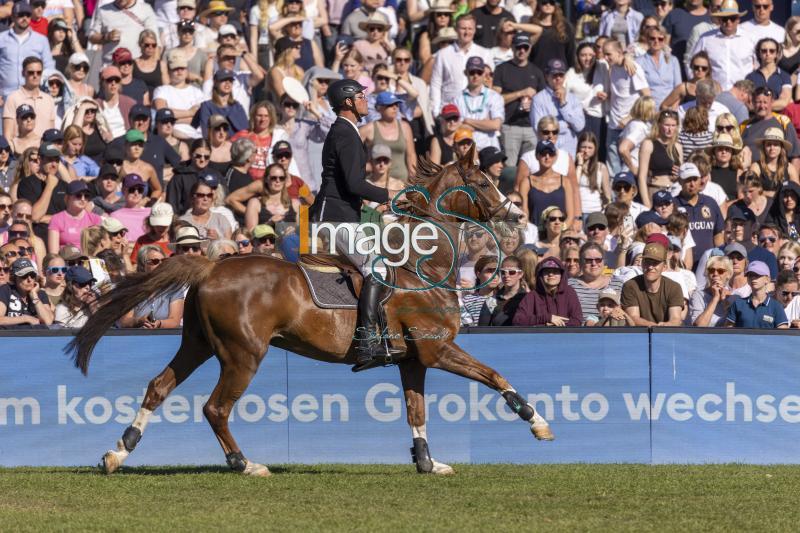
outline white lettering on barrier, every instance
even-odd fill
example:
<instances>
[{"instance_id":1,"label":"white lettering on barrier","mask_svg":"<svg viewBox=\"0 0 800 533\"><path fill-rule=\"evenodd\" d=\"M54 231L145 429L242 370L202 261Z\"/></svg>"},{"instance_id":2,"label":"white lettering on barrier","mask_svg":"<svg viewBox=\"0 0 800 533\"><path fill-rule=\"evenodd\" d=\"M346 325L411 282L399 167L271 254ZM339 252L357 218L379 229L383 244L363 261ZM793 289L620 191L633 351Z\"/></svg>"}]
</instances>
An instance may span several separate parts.
<instances>
[{"instance_id":1,"label":"white lettering on barrier","mask_svg":"<svg viewBox=\"0 0 800 533\"><path fill-rule=\"evenodd\" d=\"M28 408L30 425L40 425L40 404L35 398L29 397L22 398L0 398L0 426L8 425L9 416L9 411L13 412L14 425L25 425L25 409Z\"/></svg>"},{"instance_id":2,"label":"white lettering on barrier","mask_svg":"<svg viewBox=\"0 0 800 533\"><path fill-rule=\"evenodd\" d=\"M399 398L391 397L382 400L381 409L376 405L376 401L379 395L387 394L392 396L396 396L400 390L398 386L388 383L380 383L371 387L368 391L365 397L365 406L368 415L379 422L393 422L399 419L402 414L402 403ZM426 396L426 413L427 411L427 394Z\"/></svg>"}]
</instances>

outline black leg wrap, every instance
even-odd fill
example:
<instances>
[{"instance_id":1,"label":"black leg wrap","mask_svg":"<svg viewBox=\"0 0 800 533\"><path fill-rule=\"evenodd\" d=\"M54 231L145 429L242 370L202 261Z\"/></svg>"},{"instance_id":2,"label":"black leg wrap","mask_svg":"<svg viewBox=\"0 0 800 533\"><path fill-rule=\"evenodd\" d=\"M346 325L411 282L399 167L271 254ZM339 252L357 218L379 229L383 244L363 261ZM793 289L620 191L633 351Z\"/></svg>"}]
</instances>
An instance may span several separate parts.
<instances>
[{"instance_id":1,"label":"black leg wrap","mask_svg":"<svg viewBox=\"0 0 800 533\"><path fill-rule=\"evenodd\" d=\"M511 410L517 414L521 418L526 421L530 421L534 415L534 410L519 394L513 391L507 391L502 394Z\"/></svg>"},{"instance_id":2,"label":"black leg wrap","mask_svg":"<svg viewBox=\"0 0 800 533\"><path fill-rule=\"evenodd\" d=\"M413 446L411 449L412 460L416 465L418 473L430 473L433 469L433 462L430 456L429 450L427 442L424 438L413 438Z\"/></svg>"},{"instance_id":3,"label":"black leg wrap","mask_svg":"<svg viewBox=\"0 0 800 533\"><path fill-rule=\"evenodd\" d=\"M243 472L246 467L246 461L241 451L237 452L233 452L227 455L226 456L226 461L229 467L233 470L237 472Z\"/></svg>"},{"instance_id":4,"label":"black leg wrap","mask_svg":"<svg viewBox=\"0 0 800 533\"><path fill-rule=\"evenodd\" d=\"M141 431L137 428L129 425L126 429L122 437L122 441L125 448L128 452L132 452L140 440L142 435Z\"/></svg>"}]
</instances>

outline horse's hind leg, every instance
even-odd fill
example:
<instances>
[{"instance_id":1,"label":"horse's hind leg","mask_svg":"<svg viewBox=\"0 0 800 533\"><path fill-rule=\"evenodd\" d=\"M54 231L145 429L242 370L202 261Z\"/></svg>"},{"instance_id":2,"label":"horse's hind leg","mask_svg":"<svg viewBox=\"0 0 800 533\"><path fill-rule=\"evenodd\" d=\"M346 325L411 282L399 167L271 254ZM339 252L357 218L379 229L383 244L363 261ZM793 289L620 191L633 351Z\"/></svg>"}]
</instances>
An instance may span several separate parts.
<instances>
[{"instance_id":1,"label":"horse's hind leg","mask_svg":"<svg viewBox=\"0 0 800 533\"><path fill-rule=\"evenodd\" d=\"M454 343L450 342L435 345L419 355L422 363L429 367L438 368L479 382L499 392L504 398L511 409L521 418L530 423L533 435L539 440L553 440L554 436L546 420L534 410L533 406L527 403L523 397L517 393L507 380L494 370L475 359Z\"/></svg>"},{"instance_id":2,"label":"horse's hind leg","mask_svg":"<svg viewBox=\"0 0 800 533\"><path fill-rule=\"evenodd\" d=\"M411 451L413 460L419 473L430 473L442 475L446 475L455 473L452 468L431 458L427 442L424 391L424 383L427 368L416 358L403 360L399 365L406 403L407 419L412 432L413 445Z\"/></svg>"},{"instance_id":3,"label":"horse's hind leg","mask_svg":"<svg viewBox=\"0 0 800 533\"><path fill-rule=\"evenodd\" d=\"M141 438L151 415L163 402L168 395L212 355L211 349L200 331L198 335L184 334L180 348L173 359L160 374L151 380L141 406L133 422L125 431L116 446L116 450L110 450L104 455L101 465L106 474L110 474L117 470L136 446Z\"/></svg>"}]
</instances>

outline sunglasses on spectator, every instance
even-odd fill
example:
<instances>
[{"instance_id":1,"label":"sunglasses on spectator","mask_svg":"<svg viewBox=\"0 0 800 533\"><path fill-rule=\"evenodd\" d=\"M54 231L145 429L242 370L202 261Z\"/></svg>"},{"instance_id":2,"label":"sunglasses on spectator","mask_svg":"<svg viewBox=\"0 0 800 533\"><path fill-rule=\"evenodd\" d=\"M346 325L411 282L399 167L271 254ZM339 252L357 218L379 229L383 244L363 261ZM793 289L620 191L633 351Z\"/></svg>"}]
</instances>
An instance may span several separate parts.
<instances>
[{"instance_id":1,"label":"sunglasses on spectator","mask_svg":"<svg viewBox=\"0 0 800 533\"><path fill-rule=\"evenodd\" d=\"M159 258L154 258L146 260L146 265L151 266L157 266L161 264L164 260L165 259Z\"/></svg>"},{"instance_id":2,"label":"sunglasses on spectator","mask_svg":"<svg viewBox=\"0 0 800 533\"><path fill-rule=\"evenodd\" d=\"M235 253L223 253L218 256L218 259L223 259L234 256L239 255Z\"/></svg>"},{"instance_id":3,"label":"sunglasses on spectator","mask_svg":"<svg viewBox=\"0 0 800 533\"><path fill-rule=\"evenodd\" d=\"M36 279L37 275L34 271L29 273L22 276L16 276L17 278L21 280Z\"/></svg>"},{"instance_id":4,"label":"sunglasses on spectator","mask_svg":"<svg viewBox=\"0 0 800 533\"><path fill-rule=\"evenodd\" d=\"M277 161L284 160L289 160L293 157L290 155L292 154L282 153L274 156Z\"/></svg>"},{"instance_id":5,"label":"sunglasses on spectator","mask_svg":"<svg viewBox=\"0 0 800 533\"><path fill-rule=\"evenodd\" d=\"M727 23L732 23L740 21L738 16L733 16L731 17L719 17L719 19L722 24Z\"/></svg>"},{"instance_id":6,"label":"sunglasses on spectator","mask_svg":"<svg viewBox=\"0 0 800 533\"><path fill-rule=\"evenodd\" d=\"M709 275L715 274L720 275L724 275L727 271L725 269L719 268L710 268L706 270Z\"/></svg>"},{"instance_id":7,"label":"sunglasses on spectator","mask_svg":"<svg viewBox=\"0 0 800 533\"><path fill-rule=\"evenodd\" d=\"M579 244L581 240L575 237L564 237L559 241L562 243L570 243Z\"/></svg>"},{"instance_id":8,"label":"sunglasses on spectator","mask_svg":"<svg viewBox=\"0 0 800 533\"><path fill-rule=\"evenodd\" d=\"M540 134L543 135L557 135L559 134L559 130L557 129L553 130L540 130Z\"/></svg>"},{"instance_id":9,"label":"sunglasses on spectator","mask_svg":"<svg viewBox=\"0 0 800 533\"><path fill-rule=\"evenodd\" d=\"M184 252L194 252L196 253L201 251L201 247L199 245L191 244L188 244L184 245L180 245L180 250Z\"/></svg>"},{"instance_id":10,"label":"sunglasses on spectator","mask_svg":"<svg viewBox=\"0 0 800 533\"><path fill-rule=\"evenodd\" d=\"M227 16L227 12L225 11L215 11L210 13L210 16L213 17L223 16Z\"/></svg>"},{"instance_id":11,"label":"sunglasses on spectator","mask_svg":"<svg viewBox=\"0 0 800 533\"><path fill-rule=\"evenodd\" d=\"M286 181L286 176L284 175L277 175L271 174L267 177L269 181Z\"/></svg>"},{"instance_id":12,"label":"sunglasses on spectator","mask_svg":"<svg viewBox=\"0 0 800 533\"><path fill-rule=\"evenodd\" d=\"M777 238L773 236L766 236L764 237L759 237L758 241L759 241L760 244L764 244L766 242L775 243L777 240Z\"/></svg>"},{"instance_id":13,"label":"sunglasses on spectator","mask_svg":"<svg viewBox=\"0 0 800 533\"><path fill-rule=\"evenodd\" d=\"M202 193L196 192L195 194L194 192L194 197L198 199L213 199L214 195L214 193Z\"/></svg>"},{"instance_id":14,"label":"sunglasses on spectator","mask_svg":"<svg viewBox=\"0 0 800 533\"><path fill-rule=\"evenodd\" d=\"M5 152L10 154L11 152L11 151L10 147L3 147L5 148L0 148L0 153Z\"/></svg>"},{"instance_id":15,"label":"sunglasses on spectator","mask_svg":"<svg viewBox=\"0 0 800 533\"><path fill-rule=\"evenodd\" d=\"M470 70L468 73L469 76L483 76L484 72L483 70Z\"/></svg>"},{"instance_id":16,"label":"sunglasses on spectator","mask_svg":"<svg viewBox=\"0 0 800 533\"><path fill-rule=\"evenodd\" d=\"M501 269L500 271L501 275L506 276L510 276L518 274L522 272L522 270L520 269Z\"/></svg>"},{"instance_id":17,"label":"sunglasses on spectator","mask_svg":"<svg viewBox=\"0 0 800 533\"><path fill-rule=\"evenodd\" d=\"M241 248L245 248L251 245L251 241L247 239L242 239L241 241L237 241L236 244Z\"/></svg>"},{"instance_id":18,"label":"sunglasses on spectator","mask_svg":"<svg viewBox=\"0 0 800 533\"><path fill-rule=\"evenodd\" d=\"M664 42L665 38L662 36L653 36L648 38L649 41L660 42Z\"/></svg>"},{"instance_id":19,"label":"sunglasses on spectator","mask_svg":"<svg viewBox=\"0 0 800 533\"><path fill-rule=\"evenodd\" d=\"M74 67L76 70L80 70L86 72L87 72L90 70L90 66L89 65L85 63L82 63Z\"/></svg>"},{"instance_id":20,"label":"sunglasses on spectator","mask_svg":"<svg viewBox=\"0 0 800 533\"><path fill-rule=\"evenodd\" d=\"M583 257L583 262L587 264L600 264L603 262L603 258L593 258Z\"/></svg>"},{"instance_id":21,"label":"sunglasses on spectator","mask_svg":"<svg viewBox=\"0 0 800 533\"><path fill-rule=\"evenodd\" d=\"M767 10L770 8L770 4L753 4L753 9L756 10Z\"/></svg>"},{"instance_id":22,"label":"sunglasses on spectator","mask_svg":"<svg viewBox=\"0 0 800 533\"><path fill-rule=\"evenodd\" d=\"M476 238L481 238L485 235L485 231L475 231L467 234L467 239Z\"/></svg>"},{"instance_id":23,"label":"sunglasses on spectator","mask_svg":"<svg viewBox=\"0 0 800 533\"><path fill-rule=\"evenodd\" d=\"M123 237L127 234L128 230L127 229L123 229L117 232L109 232L109 236L113 238L116 237Z\"/></svg>"},{"instance_id":24,"label":"sunglasses on spectator","mask_svg":"<svg viewBox=\"0 0 800 533\"><path fill-rule=\"evenodd\" d=\"M68 267L64 266L62 267L48 267L47 270L48 274L53 275L57 275L61 274L62 275L66 274L66 272Z\"/></svg>"},{"instance_id":25,"label":"sunglasses on spectator","mask_svg":"<svg viewBox=\"0 0 800 533\"><path fill-rule=\"evenodd\" d=\"M596 224L586 229L588 232L603 231L607 229L607 226L600 224Z\"/></svg>"},{"instance_id":26,"label":"sunglasses on spectator","mask_svg":"<svg viewBox=\"0 0 800 533\"><path fill-rule=\"evenodd\" d=\"M562 223L566 221L566 216L561 215L563 216L548 216L548 222L554 222L558 221Z\"/></svg>"},{"instance_id":27,"label":"sunglasses on spectator","mask_svg":"<svg viewBox=\"0 0 800 533\"><path fill-rule=\"evenodd\" d=\"M389 158L381 157L374 160L375 164L384 165L389 165L391 161L390 160Z\"/></svg>"},{"instance_id":28,"label":"sunglasses on spectator","mask_svg":"<svg viewBox=\"0 0 800 533\"><path fill-rule=\"evenodd\" d=\"M734 131L735 127L732 125L728 125L726 126L722 125L718 125L717 127L716 125L716 130L720 132L730 132Z\"/></svg>"},{"instance_id":29,"label":"sunglasses on spectator","mask_svg":"<svg viewBox=\"0 0 800 533\"><path fill-rule=\"evenodd\" d=\"M8 258L23 257L27 256L27 254L24 250L16 251L13 250L6 252L5 256L8 260Z\"/></svg>"},{"instance_id":30,"label":"sunglasses on spectator","mask_svg":"<svg viewBox=\"0 0 800 533\"><path fill-rule=\"evenodd\" d=\"M26 73L26 75L31 76L41 76L43 72L42 70L27 70Z\"/></svg>"},{"instance_id":31,"label":"sunglasses on spectator","mask_svg":"<svg viewBox=\"0 0 800 533\"><path fill-rule=\"evenodd\" d=\"M394 60L395 63L410 63L411 61L411 57L396 57Z\"/></svg>"},{"instance_id":32,"label":"sunglasses on spectator","mask_svg":"<svg viewBox=\"0 0 800 533\"><path fill-rule=\"evenodd\" d=\"M70 283L75 287L82 289L89 288L91 287L92 283L91 281L80 283L74 281Z\"/></svg>"},{"instance_id":33,"label":"sunglasses on spectator","mask_svg":"<svg viewBox=\"0 0 800 533\"><path fill-rule=\"evenodd\" d=\"M709 66L694 64L691 66L692 70L693 70L705 72L709 70Z\"/></svg>"},{"instance_id":34,"label":"sunglasses on spectator","mask_svg":"<svg viewBox=\"0 0 800 533\"><path fill-rule=\"evenodd\" d=\"M777 54L777 48L761 48L759 51L759 53L764 54Z\"/></svg>"},{"instance_id":35,"label":"sunglasses on spectator","mask_svg":"<svg viewBox=\"0 0 800 533\"><path fill-rule=\"evenodd\" d=\"M800 296L800 291L781 291L781 293L784 298L795 297Z\"/></svg>"},{"instance_id":36,"label":"sunglasses on spectator","mask_svg":"<svg viewBox=\"0 0 800 533\"><path fill-rule=\"evenodd\" d=\"M3 203L5 204L0 204L0 210L11 210L12 204L7 204Z\"/></svg>"},{"instance_id":37,"label":"sunglasses on spectator","mask_svg":"<svg viewBox=\"0 0 800 533\"><path fill-rule=\"evenodd\" d=\"M88 262L89 258L85 256L81 256L81 257L71 260L66 261L67 266L79 266L86 262Z\"/></svg>"},{"instance_id":38,"label":"sunglasses on spectator","mask_svg":"<svg viewBox=\"0 0 800 533\"><path fill-rule=\"evenodd\" d=\"M8 275L11 273L12 269L11 267L0 267L0 272L4 273L4 274Z\"/></svg>"},{"instance_id":39,"label":"sunglasses on spectator","mask_svg":"<svg viewBox=\"0 0 800 533\"><path fill-rule=\"evenodd\" d=\"M620 192L622 191L627 192L631 191L632 187L633 186L627 183L623 183L614 186L613 189L616 192Z\"/></svg>"},{"instance_id":40,"label":"sunglasses on spectator","mask_svg":"<svg viewBox=\"0 0 800 533\"><path fill-rule=\"evenodd\" d=\"M136 193L143 195L145 191L145 188L141 186L135 186L128 189L128 194L138 194Z\"/></svg>"},{"instance_id":41,"label":"sunglasses on spectator","mask_svg":"<svg viewBox=\"0 0 800 533\"><path fill-rule=\"evenodd\" d=\"M577 258L565 258L563 262L567 264L575 263L579 263L579 259Z\"/></svg>"},{"instance_id":42,"label":"sunglasses on spectator","mask_svg":"<svg viewBox=\"0 0 800 533\"><path fill-rule=\"evenodd\" d=\"M261 245L266 244L270 244L274 245L276 238L272 235L268 235L260 238L254 238L253 241L256 244Z\"/></svg>"},{"instance_id":43,"label":"sunglasses on spectator","mask_svg":"<svg viewBox=\"0 0 800 533\"><path fill-rule=\"evenodd\" d=\"M237 56L233 55L225 55L227 56L223 56L219 59L222 61L235 61L237 58Z\"/></svg>"},{"instance_id":44,"label":"sunglasses on spectator","mask_svg":"<svg viewBox=\"0 0 800 533\"><path fill-rule=\"evenodd\" d=\"M28 231L9 231L9 239L26 239L30 236L29 235Z\"/></svg>"},{"instance_id":45,"label":"sunglasses on spectator","mask_svg":"<svg viewBox=\"0 0 800 533\"><path fill-rule=\"evenodd\" d=\"M197 153L193 155L194 159L205 160L209 160L210 158L210 154L203 154Z\"/></svg>"},{"instance_id":46,"label":"sunglasses on spectator","mask_svg":"<svg viewBox=\"0 0 800 533\"><path fill-rule=\"evenodd\" d=\"M106 79L105 78L105 82L110 84L112 83L117 84L121 82L121 78L117 77L111 77Z\"/></svg>"},{"instance_id":47,"label":"sunglasses on spectator","mask_svg":"<svg viewBox=\"0 0 800 533\"><path fill-rule=\"evenodd\" d=\"M295 109L299 108L299 103L292 101L287 100L282 103L283 107L287 107Z\"/></svg>"},{"instance_id":48,"label":"sunglasses on spectator","mask_svg":"<svg viewBox=\"0 0 800 533\"><path fill-rule=\"evenodd\" d=\"M456 144L459 146L470 146L473 144L473 140L469 139L467 139L457 142Z\"/></svg>"},{"instance_id":49,"label":"sunglasses on spectator","mask_svg":"<svg viewBox=\"0 0 800 533\"><path fill-rule=\"evenodd\" d=\"M32 220L32 215L30 214L25 214L19 213L15 215L14 214L14 218L19 220L30 221Z\"/></svg>"},{"instance_id":50,"label":"sunglasses on spectator","mask_svg":"<svg viewBox=\"0 0 800 533\"><path fill-rule=\"evenodd\" d=\"M158 44L154 43L143 43L142 46L144 48L156 48Z\"/></svg>"}]
</instances>

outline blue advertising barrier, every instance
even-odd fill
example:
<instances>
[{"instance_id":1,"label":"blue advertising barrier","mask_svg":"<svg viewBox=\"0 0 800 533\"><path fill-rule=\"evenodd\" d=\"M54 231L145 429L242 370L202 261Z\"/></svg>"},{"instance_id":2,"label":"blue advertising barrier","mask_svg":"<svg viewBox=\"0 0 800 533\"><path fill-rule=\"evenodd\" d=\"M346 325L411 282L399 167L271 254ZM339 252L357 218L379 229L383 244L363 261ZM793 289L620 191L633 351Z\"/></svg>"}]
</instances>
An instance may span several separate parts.
<instances>
[{"instance_id":1,"label":"blue advertising barrier","mask_svg":"<svg viewBox=\"0 0 800 533\"><path fill-rule=\"evenodd\" d=\"M640 329L473 333L458 336L460 346L499 372L551 422L557 441L538 443L498 394L472 381L437 370L429 370L426 391L429 439L433 456L444 462L560 463L565 462L703 463L707 462L800 463L796 446L800 407L800 359L797 335L659 329ZM0 337L0 466L96 464L132 421L150 379L160 372L178 348L179 335L118 335L105 336L95 351L88 378L83 377L61 352L69 336ZM408 463L410 439L398 369L384 368L353 375L347 366L321 363L272 347L252 383L233 409L231 430L247 457L266 463ZM222 453L201 411L218 378L219 366L212 358L171 395L156 413L128 464L224 464Z\"/></svg>"},{"instance_id":2,"label":"blue advertising barrier","mask_svg":"<svg viewBox=\"0 0 800 533\"><path fill-rule=\"evenodd\" d=\"M624 395L641 396L649 391L648 334L643 330L599 335L585 333L488 334L460 335L458 341L462 347L502 374L552 422L558 440L547 443L538 442L498 394L477 383L437 370L429 370L426 391L429 412L428 433L433 455L442 461L542 463L573 462L650 462L649 420L631 420L625 405ZM69 337L0 338L0 465L95 465L104 451L111 448L133 418L150 379L162 370L180 344L178 335L138 336L104 336L93 357L88 378L83 377L61 352ZM234 408L230 429L247 456L268 463L356 462L409 463L411 436L406 422L403 395L397 368L384 368L353 375L348 366L320 363L272 347L253 382ZM223 464L223 454L202 414L202 407L218 378L219 365L211 359L182 384L153 416L141 442L126 464Z\"/></svg>"}]
</instances>

